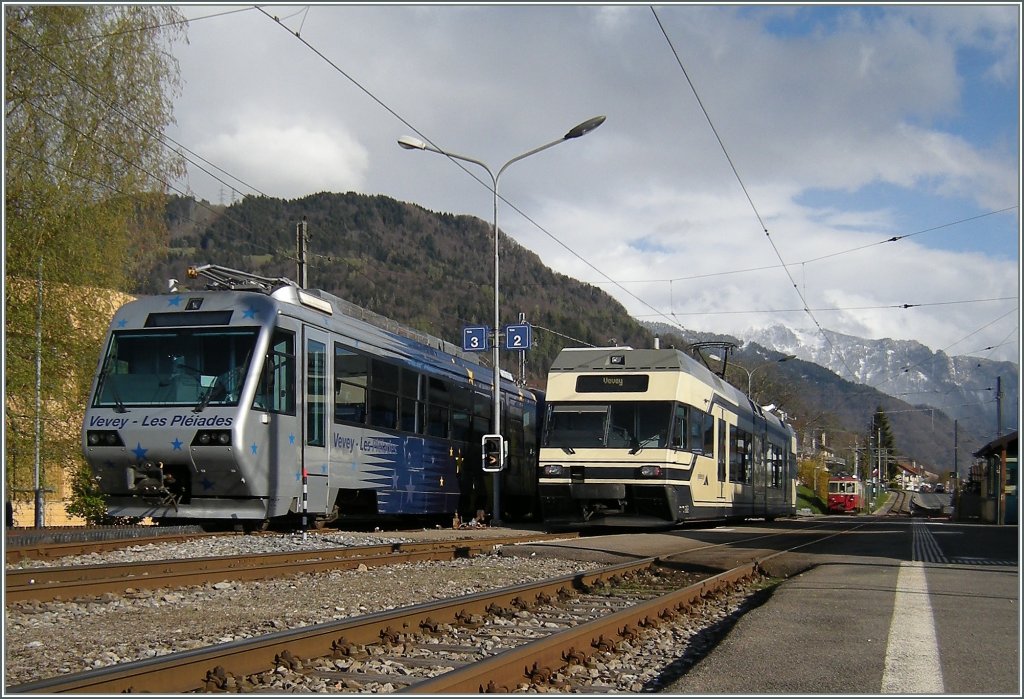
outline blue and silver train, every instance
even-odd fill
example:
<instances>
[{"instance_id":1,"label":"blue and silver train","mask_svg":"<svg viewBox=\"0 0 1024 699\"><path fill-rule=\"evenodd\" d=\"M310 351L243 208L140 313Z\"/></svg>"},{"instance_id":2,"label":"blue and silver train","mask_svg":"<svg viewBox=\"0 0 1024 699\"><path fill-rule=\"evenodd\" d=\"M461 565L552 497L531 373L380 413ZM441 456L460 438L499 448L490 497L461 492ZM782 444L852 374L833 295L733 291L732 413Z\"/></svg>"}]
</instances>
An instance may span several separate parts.
<instances>
[{"instance_id":1,"label":"blue and silver train","mask_svg":"<svg viewBox=\"0 0 1024 699\"><path fill-rule=\"evenodd\" d=\"M290 280L265 278L213 265L189 269L190 279L205 279L205 288L140 298L121 307L112 318L84 418L82 448L112 516L150 517L157 522L228 522L252 528L270 523L413 516L472 517L490 508L493 477L483 477L480 439L490 428L494 374L448 343L402 329L323 291L303 289ZM536 453L541 395L522 388L501 372L502 430L510 451L501 475L502 518L529 518L537 508Z\"/></svg>"}]
</instances>

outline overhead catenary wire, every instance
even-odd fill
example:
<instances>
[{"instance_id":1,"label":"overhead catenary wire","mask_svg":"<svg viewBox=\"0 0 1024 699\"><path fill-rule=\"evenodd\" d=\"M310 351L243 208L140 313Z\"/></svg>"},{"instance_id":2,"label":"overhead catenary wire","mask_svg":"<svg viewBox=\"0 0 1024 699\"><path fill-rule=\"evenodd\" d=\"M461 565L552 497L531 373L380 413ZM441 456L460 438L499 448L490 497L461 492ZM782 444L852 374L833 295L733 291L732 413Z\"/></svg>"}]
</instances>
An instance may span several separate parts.
<instances>
[{"instance_id":1,"label":"overhead catenary wire","mask_svg":"<svg viewBox=\"0 0 1024 699\"><path fill-rule=\"evenodd\" d=\"M886 244L896 242L918 235L943 229L1017 209L1016 205L932 227L911 233L889 237L884 240L830 253L816 257L789 264L790 267L800 266L864 250ZM679 277L656 279L618 280L620 284L658 283L685 281L741 274L779 269L785 265L768 265L757 267L704 273ZM603 284L607 282L597 281L593 284Z\"/></svg>"},{"instance_id":2,"label":"overhead catenary wire","mask_svg":"<svg viewBox=\"0 0 1024 699\"><path fill-rule=\"evenodd\" d=\"M265 11L262 7L257 7L262 13L298 40L370 98L423 140L444 153L441 147L362 84L299 34L283 24L281 19ZM617 283L613 279L551 233L502 195L496 194L498 198L534 226L590 268L619 288L626 294L673 324L671 317ZM485 181L461 162L449 157L457 166L490 191L493 185Z\"/></svg>"},{"instance_id":3,"label":"overhead catenary wire","mask_svg":"<svg viewBox=\"0 0 1024 699\"><path fill-rule=\"evenodd\" d=\"M651 11L680 69L711 129L720 147L764 234L787 276L793 288L803 305L803 310L817 329L825 341L834 349L832 342L810 308L804 295L789 270L743 180L699 95L694 84L685 68L680 56L660 19L654 6L650 6ZM840 354L840 359L850 378L855 378L856 374L846 361L845 357Z\"/></svg>"},{"instance_id":4,"label":"overhead catenary wire","mask_svg":"<svg viewBox=\"0 0 1024 699\"><path fill-rule=\"evenodd\" d=\"M535 225L553 240L561 245L576 257L581 260L600 273L605 277L609 279L610 282L616 284L620 289L622 288L621 283L631 283L629 282L619 282L610 279L610 278L588 262L581 256L559 240L548 231L527 216L510 202L509 202L502 196L502 200L508 205L522 215L528 220ZM632 298L636 299L642 303L647 307L655 311L654 316L664 318L669 318L670 315L672 320L681 327L683 326L679 322L679 317L682 316L699 315L697 314L680 312L678 313L671 311L667 314L659 310L647 303L637 295L631 293L624 289L622 290L628 293ZM774 312L806 312L810 311L817 312L831 311L837 309L829 309L807 308L806 307L802 309L794 309L793 311L785 310ZM283 18L288 19L297 15L302 14L303 16L303 21L305 23L308 11L308 6L306 8L293 13ZM863 249L863 247L870 247L874 245L879 245L884 243L893 242L901 238L905 237L909 237L909 235L917 235L916 234L908 234L908 236L900 236L876 243L871 244L871 246L862 246L862 248L856 248L859 249ZM231 12L236 12L245 11L253 9L261 9L259 8L248 7L243 10L234 10ZM758 217L759 222L764 226L760 216L755 207L755 213ZM844 254L847 252L853 252L853 250L848 251L844 251L837 253L833 253L832 256L840 254ZM243 182L246 186L255 191L259 191L254 187ZM750 197L746 190L745 185L743 185L741 180L741 184L744 188L744 193L748 195L748 200L750 200ZM172 139L169 140L174 143L181 148L185 148ZM217 166L204 160L202 160L212 167L216 168ZM723 313L736 313L739 311L727 311ZM231 14L229 13L218 13L218 15L209 15L212 16L218 16L222 14ZM808 261L813 261L825 258L816 258ZM294 32L293 33L298 37L299 32ZM219 180L224 184L229 184L221 180ZM302 29L302 25L299 26L299 31ZM193 153L198 158L202 159L201 157ZM765 234L768 235L767 229L765 229ZM730 157L730 165L733 165ZM728 153L726 153L726 157L729 158ZM774 266L770 268L777 268L777 266ZM774 241L771 241L773 245L774 248ZM753 207L753 203L751 200L751 204ZM255 245L251 246L255 249ZM605 282L597 282L600 283L607 283ZM753 311L756 312L763 312L761 311ZM234 177L228 173L229 176ZM770 235L769 236L769 240L771 240ZM870 308L868 307L861 307L864 308ZM193 151L187 151L191 153ZM946 225L952 225L951 223ZM829 257L829 255L823 257ZM803 296L801 296L801 297L803 301ZM189 162L194 162L190 160ZM892 308L896 308L895 306Z\"/></svg>"},{"instance_id":5,"label":"overhead catenary wire","mask_svg":"<svg viewBox=\"0 0 1024 699\"><path fill-rule=\"evenodd\" d=\"M860 310L883 310L887 309L904 310L916 308L952 305L1010 301L1016 301L1017 297L997 297L995 298L959 300L936 302L909 303L886 305L839 307L825 307L810 309L816 312L840 312ZM674 312L674 315L692 316L732 314L754 314L759 315L781 313L802 313L806 310L802 308L791 308L787 309L763 309L698 311L688 312ZM638 315L635 317L650 317L643 315Z\"/></svg>"}]
</instances>

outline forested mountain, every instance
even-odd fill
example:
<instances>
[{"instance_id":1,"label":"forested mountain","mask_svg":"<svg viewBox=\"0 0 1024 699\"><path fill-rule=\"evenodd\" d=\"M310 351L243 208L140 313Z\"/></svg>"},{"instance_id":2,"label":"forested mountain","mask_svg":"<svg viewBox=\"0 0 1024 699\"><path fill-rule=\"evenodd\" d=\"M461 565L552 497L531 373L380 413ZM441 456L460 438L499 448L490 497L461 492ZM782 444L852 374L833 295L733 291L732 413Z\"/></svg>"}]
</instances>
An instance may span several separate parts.
<instances>
[{"instance_id":1,"label":"forested mountain","mask_svg":"<svg viewBox=\"0 0 1024 699\"><path fill-rule=\"evenodd\" d=\"M268 276L297 279L297 227L305 219L307 235L308 286L324 290L421 331L460 345L463 326L493 324L493 230L490 224L472 216L437 213L386 197L349 193L318 193L294 201L254 196L227 207L176 197L169 203L167 219L171 237L167 256L149 272L142 293L164 293L168 278L184 279L188 265L211 263ZM547 366L564 346L605 346L612 344L653 347L656 332L662 345L683 348L696 341L720 338L737 344L728 378L745 391L750 383L757 401L776 404L788 412L803 435L826 433L834 446L866 446L867 425L878 405L891 413L899 454L943 472L953 468L953 423L940 411L922 411L877 390L843 380L832 371L808 361L792 360L773 365L783 355L757 344L664 326L645 326L629 316L624 307L601 290L549 270L536 255L501 234L500 264L502 324L516 323L521 311L534 328L534 347L527 352L527 383L543 388ZM962 432L958 459L962 471L982 440ZM502 366L516 374L518 357L502 350ZM755 374L737 373L736 366L754 370ZM489 365L491 353L484 353L479 360Z\"/></svg>"},{"instance_id":2,"label":"forested mountain","mask_svg":"<svg viewBox=\"0 0 1024 699\"><path fill-rule=\"evenodd\" d=\"M473 216L429 212L424 208L385 197L356 194L317 193L295 201L253 196L226 208L174 197L167 208L172 245L166 258L149 275L142 293L163 293L168 277L182 280L189 264L213 263L266 276L297 279L296 227L305 218L307 235L308 287L323 289L363 307L459 345L464 325L493 325L493 227ZM500 302L502 325L516 323L521 312L534 329L534 346L527 354L527 377L533 385L542 380L551 361L563 346L623 344L650 348L653 334L628 315L622 305L596 287L584 284L548 269L537 256L501 233L500 238ZM512 370L518 366L518 356L502 351L502 367ZM489 353L480 360L489 364Z\"/></svg>"}]
</instances>

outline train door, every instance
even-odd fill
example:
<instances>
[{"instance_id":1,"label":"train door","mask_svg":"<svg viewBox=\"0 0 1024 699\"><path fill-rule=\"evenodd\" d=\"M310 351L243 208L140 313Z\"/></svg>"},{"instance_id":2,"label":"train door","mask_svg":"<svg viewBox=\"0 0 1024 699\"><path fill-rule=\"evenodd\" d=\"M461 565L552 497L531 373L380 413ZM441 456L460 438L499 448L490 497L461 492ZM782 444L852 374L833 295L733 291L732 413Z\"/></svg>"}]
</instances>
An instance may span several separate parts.
<instances>
[{"instance_id":1,"label":"train door","mask_svg":"<svg viewBox=\"0 0 1024 699\"><path fill-rule=\"evenodd\" d=\"M300 502L299 512L324 513L328 508L329 464L328 439L328 421L329 417L327 388L328 384L328 338L324 331L308 326L303 326L303 374L301 403L302 419L301 473L304 481L304 502Z\"/></svg>"},{"instance_id":2,"label":"train door","mask_svg":"<svg viewBox=\"0 0 1024 699\"><path fill-rule=\"evenodd\" d=\"M753 462L754 462L752 516L760 516L767 512L768 484L768 466L766 458L766 450L768 446L766 423L763 417L755 416L754 423L755 433L753 437Z\"/></svg>"}]
</instances>

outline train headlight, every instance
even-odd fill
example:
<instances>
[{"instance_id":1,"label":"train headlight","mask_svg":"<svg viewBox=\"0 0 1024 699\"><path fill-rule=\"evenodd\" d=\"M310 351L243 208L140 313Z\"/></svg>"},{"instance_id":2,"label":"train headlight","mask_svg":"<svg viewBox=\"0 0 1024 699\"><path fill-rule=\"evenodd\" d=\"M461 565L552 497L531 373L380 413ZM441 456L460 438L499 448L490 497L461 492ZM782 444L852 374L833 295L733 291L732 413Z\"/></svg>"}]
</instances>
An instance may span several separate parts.
<instances>
[{"instance_id":1,"label":"train headlight","mask_svg":"<svg viewBox=\"0 0 1024 699\"><path fill-rule=\"evenodd\" d=\"M86 440L89 446L100 446L123 447L124 444L117 431L109 430L88 430L86 436Z\"/></svg>"},{"instance_id":2,"label":"train headlight","mask_svg":"<svg viewBox=\"0 0 1024 699\"><path fill-rule=\"evenodd\" d=\"M196 433L191 446L231 446L231 430L201 430Z\"/></svg>"},{"instance_id":3,"label":"train headlight","mask_svg":"<svg viewBox=\"0 0 1024 699\"><path fill-rule=\"evenodd\" d=\"M564 467L558 464L548 464L543 467L543 475L546 477L561 477L566 475L566 471Z\"/></svg>"},{"instance_id":4,"label":"train headlight","mask_svg":"<svg viewBox=\"0 0 1024 699\"><path fill-rule=\"evenodd\" d=\"M661 467L656 465L645 465L640 467L639 472L639 477L644 478L658 478L663 475L663 471Z\"/></svg>"}]
</instances>

